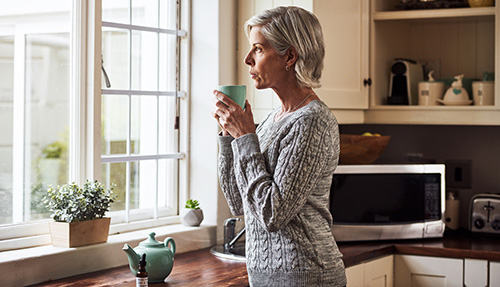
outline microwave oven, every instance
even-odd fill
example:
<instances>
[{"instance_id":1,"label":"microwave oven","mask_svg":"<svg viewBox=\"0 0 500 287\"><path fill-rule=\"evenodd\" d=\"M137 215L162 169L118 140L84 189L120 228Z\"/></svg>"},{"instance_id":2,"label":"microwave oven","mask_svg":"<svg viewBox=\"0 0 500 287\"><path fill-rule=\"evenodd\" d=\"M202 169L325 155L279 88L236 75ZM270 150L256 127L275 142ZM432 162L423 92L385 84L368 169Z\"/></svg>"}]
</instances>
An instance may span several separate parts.
<instances>
[{"instance_id":1,"label":"microwave oven","mask_svg":"<svg viewBox=\"0 0 500 287\"><path fill-rule=\"evenodd\" d=\"M444 213L445 209L445 164L398 164L396 165L339 165L334 173L330 194L329 208L333 218L332 232L337 242L348 241L357 241L407 239L442 237L445 229Z\"/></svg>"}]
</instances>

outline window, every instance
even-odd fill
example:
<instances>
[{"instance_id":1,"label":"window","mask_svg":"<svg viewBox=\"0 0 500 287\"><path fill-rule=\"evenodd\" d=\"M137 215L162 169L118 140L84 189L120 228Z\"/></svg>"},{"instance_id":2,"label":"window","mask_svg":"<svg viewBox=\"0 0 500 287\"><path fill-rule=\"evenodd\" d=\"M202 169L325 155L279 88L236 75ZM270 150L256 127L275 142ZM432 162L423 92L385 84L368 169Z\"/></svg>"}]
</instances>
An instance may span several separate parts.
<instances>
[{"instance_id":1,"label":"window","mask_svg":"<svg viewBox=\"0 0 500 287\"><path fill-rule=\"evenodd\" d=\"M112 208L115 222L128 222L177 214L178 174L178 160L184 156L179 152L178 113L179 98L184 95L179 88L179 39L186 33L178 29L178 1L161 1L157 0L125 1L103 0L102 23L102 52L105 71L108 81L103 81L102 98L102 137L101 141L102 159L102 178L105 183L116 186L118 197Z\"/></svg>"},{"instance_id":2,"label":"window","mask_svg":"<svg viewBox=\"0 0 500 287\"><path fill-rule=\"evenodd\" d=\"M0 1L3 5L0 14L0 129L2 133L0 140L0 251L50 243L47 224L49 213L41 202L48 185L57 185L96 177L109 186L113 185L117 199L108 215L112 217L112 233L174 221L170 217L177 214L179 191L183 185L179 178L185 172L179 161L184 157L183 146L179 143L182 133L178 124L185 115L180 114L183 94L180 87L182 81L181 60L186 33L179 28L180 3L176 0L45 0L21 0L12 6ZM99 89L86 86L88 82L103 86ZM97 26L101 31L89 29L89 23ZM103 75L102 81L89 75ZM103 62L102 68L95 63L95 59ZM90 105L94 96L98 105ZM94 15L102 15L102 19L94 19ZM99 53L91 58L84 57Z\"/></svg>"}]
</instances>

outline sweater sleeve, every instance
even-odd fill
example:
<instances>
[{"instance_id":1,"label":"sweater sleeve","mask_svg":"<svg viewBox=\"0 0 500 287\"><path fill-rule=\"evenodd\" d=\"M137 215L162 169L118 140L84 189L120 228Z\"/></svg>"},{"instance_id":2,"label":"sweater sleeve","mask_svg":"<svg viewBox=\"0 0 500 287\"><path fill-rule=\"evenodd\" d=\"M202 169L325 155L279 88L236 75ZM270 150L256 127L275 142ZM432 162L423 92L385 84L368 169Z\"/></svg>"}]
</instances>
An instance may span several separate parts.
<instances>
[{"instance_id":1,"label":"sweater sleeve","mask_svg":"<svg viewBox=\"0 0 500 287\"><path fill-rule=\"evenodd\" d=\"M241 196L236 182L234 171L233 158L233 154L231 146L231 142L235 139L231 136L219 136L219 179L221 188L231 211L233 215L237 216L239 215L243 215L243 209Z\"/></svg>"},{"instance_id":2,"label":"sweater sleeve","mask_svg":"<svg viewBox=\"0 0 500 287\"><path fill-rule=\"evenodd\" d=\"M235 160L235 167L236 179L240 188L243 202L247 207L260 222L263 227L270 232L279 230L298 214L313 191L322 173L324 166L337 156L332 155L335 151L334 147L335 141L332 135L332 126L323 121L320 117L307 117L300 119L292 126L286 136L280 140L277 165L274 170L268 170L269 166L260 150L258 138L255 134L249 134L236 139L231 143Z\"/></svg>"}]
</instances>

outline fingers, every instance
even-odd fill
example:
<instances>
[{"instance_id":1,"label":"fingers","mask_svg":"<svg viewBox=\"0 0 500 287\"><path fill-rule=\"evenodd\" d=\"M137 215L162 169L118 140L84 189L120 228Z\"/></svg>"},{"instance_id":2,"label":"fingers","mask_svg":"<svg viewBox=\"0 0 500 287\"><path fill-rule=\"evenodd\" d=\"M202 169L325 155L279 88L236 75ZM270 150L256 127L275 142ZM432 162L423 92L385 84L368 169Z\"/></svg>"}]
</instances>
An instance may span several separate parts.
<instances>
[{"instance_id":1,"label":"fingers","mask_svg":"<svg viewBox=\"0 0 500 287\"><path fill-rule=\"evenodd\" d=\"M214 101L218 101L226 107L227 107L231 110L229 111L235 111L238 107L241 108L238 104L237 104L230 98L226 95L217 90L214 90L213 93L215 97L214 96ZM220 107L219 103L215 102L216 106Z\"/></svg>"}]
</instances>

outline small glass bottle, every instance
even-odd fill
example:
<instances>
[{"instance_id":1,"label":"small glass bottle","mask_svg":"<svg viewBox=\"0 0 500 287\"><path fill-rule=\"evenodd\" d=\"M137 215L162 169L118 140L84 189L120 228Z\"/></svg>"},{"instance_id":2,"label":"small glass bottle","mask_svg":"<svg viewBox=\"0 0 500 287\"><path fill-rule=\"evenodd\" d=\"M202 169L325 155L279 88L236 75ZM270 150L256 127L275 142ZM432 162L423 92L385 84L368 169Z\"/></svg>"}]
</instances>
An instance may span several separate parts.
<instances>
[{"instance_id":1,"label":"small glass bottle","mask_svg":"<svg viewBox=\"0 0 500 287\"><path fill-rule=\"evenodd\" d=\"M136 275L136 287L148 287L148 274L146 270L146 255L145 252L142 256L142 258L139 263L139 268Z\"/></svg>"}]
</instances>

